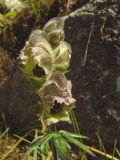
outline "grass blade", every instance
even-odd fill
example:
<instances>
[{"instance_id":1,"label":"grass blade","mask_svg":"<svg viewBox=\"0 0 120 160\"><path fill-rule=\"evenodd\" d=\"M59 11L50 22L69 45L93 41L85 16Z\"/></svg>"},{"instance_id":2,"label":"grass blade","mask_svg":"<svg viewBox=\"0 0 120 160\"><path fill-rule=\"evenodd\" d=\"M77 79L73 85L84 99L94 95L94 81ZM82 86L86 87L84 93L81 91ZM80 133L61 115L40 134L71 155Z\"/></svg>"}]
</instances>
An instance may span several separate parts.
<instances>
[{"instance_id":1,"label":"grass blade","mask_svg":"<svg viewBox=\"0 0 120 160\"><path fill-rule=\"evenodd\" d=\"M8 134L9 129L8 127L0 136L0 141L6 134L7 132Z\"/></svg>"},{"instance_id":2,"label":"grass blade","mask_svg":"<svg viewBox=\"0 0 120 160\"><path fill-rule=\"evenodd\" d=\"M38 151L37 146L34 150L33 156L33 160L37 160L38 154L37 153ZM39 137L38 136L38 130L36 128L35 133L35 138Z\"/></svg>"},{"instance_id":3,"label":"grass blade","mask_svg":"<svg viewBox=\"0 0 120 160\"><path fill-rule=\"evenodd\" d=\"M107 153L102 140L100 136L98 130L96 134L98 139L100 150L103 151L106 155ZM106 159L107 160L108 160L107 156ZM102 158L102 157L101 156L101 158Z\"/></svg>"},{"instance_id":4,"label":"grass blade","mask_svg":"<svg viewBox=\"0 0 120 160\"><path fill-rule=\"evenodd\" d=\"M33 130L32 130L27 133L17 141L15 145L12 147L10 149L0 160L6 160L6 159L14 150L23 140L23 139L29 135Z\"/></svg>"},{"instance_id":5,"label":"grass blade","mask_svg":"<svg viewBox=\"0 0 120 160\"><path fill-rule=\"evenodd\" d=\"M115 139L114 143L113 154L112 152L112 157L114 157L116 150L117 144L117 140ZM113 160L113 158L111 159Z\"/></svg>"},{"instance_id":6,"label":"grass blade","mask_svg":"<svg viewBox=\"0 0 120 160\"><path fill-rule=\"evenodd\" d=\"M112 160L119 160L119 158L114 157L99 150L93 147L87 146L90 151L91 149L91 151L103 156L108 158Z\"/></svg>"}]
</instances>

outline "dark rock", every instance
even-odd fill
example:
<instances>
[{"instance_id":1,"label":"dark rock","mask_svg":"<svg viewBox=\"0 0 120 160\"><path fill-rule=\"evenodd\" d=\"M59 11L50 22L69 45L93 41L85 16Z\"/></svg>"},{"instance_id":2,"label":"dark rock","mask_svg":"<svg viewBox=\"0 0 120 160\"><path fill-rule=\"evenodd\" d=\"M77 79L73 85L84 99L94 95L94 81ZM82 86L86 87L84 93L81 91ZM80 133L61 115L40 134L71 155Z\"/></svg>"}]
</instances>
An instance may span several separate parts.
<instances>
[{"instance_id":1,"label":"dark rock","mask_svg":"<svg viewBox=\"0 0 120 160\"><path fill-rule=\"evenodd\" d=\"M93 142L95 139L97 130L99 131L100 135L104 142L107 147L112 150L113 144L116 137L120 143L120 107L119 109L120 103L120 92L118 88L119 83L120 69L119 57L120 53L120 49L119 45L120 37L119 27L117 25L120 21L119 16L117 12L112 16L109 12L110 8L113 9L111 5L106 8L103 15L103 10L98 10L96 14L89 16L91 15L86 16L88 13L81 15L79 11L79 17L75 17L67 20L65 27L66 35L66 41L72 45L73 52L72 57L70 71L68 77L72 80L73 88L73 97L75 97L77 101L76 103L77 107L75 110L75 113L77 116L78 123L82 134L86 134L90 137L93 137ZM83 64L86 52L87 52L87 56L84 66ZM87 10L89 10L88 8L92 6L87 3ZM91 32L90 42L87 41ZM115 27L115 34L113 33L114 29ZM104 23L104 18L107 20ZM88 43L88 49L86 48ZM120 147L118 142L118 148ZM84 13L82 10L81 8L82 13Z\"/></svg>"},{"instance_id":2,"label":"dark rock","mask_svg":"<svg viewBox=\"0 0 120 160\"><path fill-rule=\"evenodd\" d=\"M28 80L24 77L20 69L15 65L13 68L9 77L1 87L0 90L0 112L4 115L7 127L9 127L10 128L12 132L23 133L40 125L38 121L38 117L39 109L37 103L39 100L38 96L35 94L31 85Z\"/></svg>"}]
</instances>

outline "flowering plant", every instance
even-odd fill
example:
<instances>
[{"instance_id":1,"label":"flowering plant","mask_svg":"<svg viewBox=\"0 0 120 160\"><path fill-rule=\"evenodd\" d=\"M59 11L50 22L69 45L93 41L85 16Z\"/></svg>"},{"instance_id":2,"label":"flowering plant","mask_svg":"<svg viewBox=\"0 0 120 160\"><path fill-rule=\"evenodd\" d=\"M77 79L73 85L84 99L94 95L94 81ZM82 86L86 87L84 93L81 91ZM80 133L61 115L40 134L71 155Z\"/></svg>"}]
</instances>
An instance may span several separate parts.
<instances>
[{"instance_id":1,"label":"flowering plant","mask_svg":"<svg viewBox=\"0 0 120 160\"><path fill-rule=\"evenodd\" d=\"M65 159L68 157L67 151L70 149L70 145L68 143L72 143L85 150L88 152L90 151L81 143L79 141L80 136L68 132L62 131L49 133L48 126L49 126L60 121L65 121L72 122L69 114L71 110L75 107L75 100L76 99L72 98L71 89L72 88L71 81L66 79L65 74L70 64L71 54L72 52L70 44L64 41L64 18L62 17L52 18L44 27L43 30L36 30L32 32L27 42L20 55L20 57L22 64L22 69L24 73L26 78L31 82L34 88L35 92L37 92L40 98L39 105L40 111L39 116L42 126L42 130L44 134L41 139L35 141L29 151L30 155L34 150L35 148L40 149L41 157L45 160L51 148L49 141L53 141L54 144L60 158ZM81 137L84 138L86 137Z\"/></svg>"}]
</instances>

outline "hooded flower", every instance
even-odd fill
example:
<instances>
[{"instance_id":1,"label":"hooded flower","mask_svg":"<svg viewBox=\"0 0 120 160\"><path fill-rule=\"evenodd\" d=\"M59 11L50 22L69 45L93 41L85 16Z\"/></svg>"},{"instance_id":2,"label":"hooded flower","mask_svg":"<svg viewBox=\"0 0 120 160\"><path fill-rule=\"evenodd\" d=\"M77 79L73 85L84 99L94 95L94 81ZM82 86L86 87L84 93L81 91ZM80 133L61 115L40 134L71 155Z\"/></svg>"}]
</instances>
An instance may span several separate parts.
<instances>
[{"instance_id":1,"label":"hooded flower","mask_svg":"<svg viewBox=\"0 0 120 160\"><path fill-rule=\"evenodd\" d=\"M30 76L32 77L35 76L33 72L34 66L36 69L36 65L42 68L46 74L50 74L49 73L51 69L53 64L52 53L53 51L48 41L44 38L43 33L41 30L36 30L32 32L30 36L29 40L26 44L20 55L20 58L22 62L24 68L24 72Z\"/></svg>"},{"instance_id":2,"label":"hooded flower","mask_svg":"<svg viewBox=\"0 0 120 160\"><path fill-rule=\"evenodd\" d=\"M41 81L43 85L43 83L51 71L51 69L53 65L53 60L52 53L53 51L49 43L42 35L42 31L38 30L35 30L30 36L29 40L26 44L20 55L21 62L22 64L22 69L28 79L31 79L33 81L34 85L36 85L40 87L41 85Z\"/></svg>"},{"instance_id":3,"label":"hooded flower","mask_svg":"<svg viewBox=\"0 0 120 160\"><path fill-rule=\"evenodd\" d=\"M59 72L54 72L50 79L50 83L48 83L48 84L44 89L43 103L46 108L47 111L45 117L48 125L52 124L50 123L55 123L59 121L69 121L70 123L69 113L75 106L75 100L76 99L72 98L71 91L71 84L69 80L68 82L63 73Z\"/></svg>"},{"instance_id":4,"label":"hooded flower","mask_svg":"<svg viewBox=\"0 0 120 160\"><path fill-rule=\"evenodd\" d=\"M44 104L46 108L47 106L46 115L45 113L45 118L47 122L47 125L49 125L53 123L57 123L59 121L66 121L70 122L69 112L75 107L75 99L74 99L71 97L62 98L64 97L59 97L53 96L55 97L47 96L45 97L44 98Z\"/></svg>"}]
</instances>

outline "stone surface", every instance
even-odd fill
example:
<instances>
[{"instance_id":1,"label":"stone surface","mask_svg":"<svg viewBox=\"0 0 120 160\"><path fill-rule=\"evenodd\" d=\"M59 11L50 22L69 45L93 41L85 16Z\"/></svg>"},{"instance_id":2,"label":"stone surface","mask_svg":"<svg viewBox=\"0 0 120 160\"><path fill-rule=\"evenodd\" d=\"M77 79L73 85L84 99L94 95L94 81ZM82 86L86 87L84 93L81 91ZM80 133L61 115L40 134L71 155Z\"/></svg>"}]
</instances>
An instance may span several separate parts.
<instances>
[{"instance_id":1,"label":"stone surface","mask_svg":"<svg viewBox=\"0 0 120 160\"><path fill-rule=\"evenodd\" d=\"M120 95L118 83L118 79L120 75L120 63L119 59L120 55L120 48L119 44L120 40L120 24L119 26L120 19L118 11L118 6L114 8L114 4L109 6L105 10L103 3L103 8L99 8L101 4L97 6L87 4L87 13L82 15L79 12L79 17L75 17L67 20L65 28L66 32L66 41L72 45L73 51L70 71L67 76L72 80L73 88L73 94L77 101L76 103L77 107L75 111L80 128L82 133L86 134L90 137L93 137L94 142L96 135L96 131L98 130L104 142L109 147L107 148L112 148L115 137L120 142ZM95 15L90 15L88 11L90 11L89 7L94 8ZM87 54L85 64L84 63L85 58L85 54ZM81 12L84 13L83 8L81 8Z\"/></svg>"}]
</instances>

